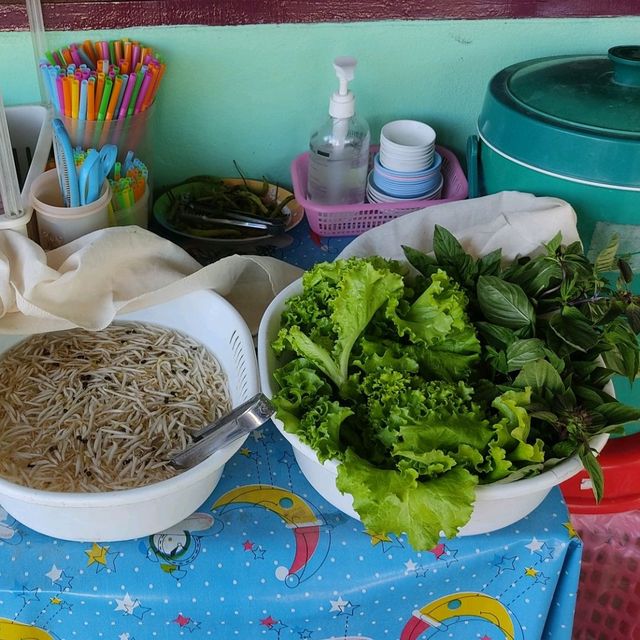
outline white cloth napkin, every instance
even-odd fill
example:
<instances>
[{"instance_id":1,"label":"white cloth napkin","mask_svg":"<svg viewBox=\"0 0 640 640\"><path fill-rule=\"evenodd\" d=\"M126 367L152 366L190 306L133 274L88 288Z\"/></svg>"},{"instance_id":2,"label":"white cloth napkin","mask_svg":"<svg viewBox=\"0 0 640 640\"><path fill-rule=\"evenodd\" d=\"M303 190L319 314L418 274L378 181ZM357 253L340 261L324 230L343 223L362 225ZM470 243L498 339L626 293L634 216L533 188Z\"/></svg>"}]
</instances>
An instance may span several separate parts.
<instances>
[{"instance_id":1,"label":"white cloth napkin","mask_svg":"<svg viewBox=\"0 0 640 640\"><path fill-rule=\"evenodd\" d=\"M428 252L432 249L434 228L436 224L446 228L455 235L467 252L478 257L501 247L504 259L512 260L519 256L532 255L543 250L542 243L549 241L557 232L561 232L564 244L579 240L575 211L567 202L553 197L537 197L529 193L515 192L503 192L495 195L432 207L405 215L363 234L350 243L338 257L378 255L391 259L404 260L402 245Z\"/></svg>"},{"instance_id":2,"label":"white cloth napkin","mask_svg":"<svg viewBox=\"0 0 640 640\"><path fill-rule=\"evenodd\" d=\"M244 317L250 329L255 332L265 308L277 293L302 274L300 269L280 260L267 257L233 255L203 268L179 246L137 227L118 227L97 231L47 253L36 243L13 231L0 231L0 333L29 334L78 327L94 330L104 328L118 315L171 300L198 289L213 289L228 299ZM492 196L435 206L409 214L365 233L351 243L338 257L375 254L402 260L402 244L426 251L431 249L434 223L447 227L472 253L483 254L501 246L506 259L534 252L560 230L566 243L578 239L573 208L562 200L515 192L505 192Z\"/></svg>"}]
</instances>

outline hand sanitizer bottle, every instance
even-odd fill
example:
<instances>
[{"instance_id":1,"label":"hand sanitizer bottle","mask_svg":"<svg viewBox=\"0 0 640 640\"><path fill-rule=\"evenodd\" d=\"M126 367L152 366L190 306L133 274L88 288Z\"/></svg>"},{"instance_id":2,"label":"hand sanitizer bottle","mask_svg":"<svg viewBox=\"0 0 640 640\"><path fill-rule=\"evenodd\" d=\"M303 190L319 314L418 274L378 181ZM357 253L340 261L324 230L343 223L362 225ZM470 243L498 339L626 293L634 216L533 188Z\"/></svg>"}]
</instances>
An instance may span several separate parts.
<instances>
[{"instance_id":1,"label":"hand sanitizer bottle","mask_svg":"<svg viewBox=\"0 0 640 640\"><path fill-rule=\"evenodd\" d=\"M339 90L331 95L329 109L329 119L311 136L307 190L309 200L321 204L351 204L364 202L365 198L369 161L370 131L366 121L355 114L355 96L348 89L348 84L354 77L354 72L357 62L354 57L337 57L333 63L339 82Z\"/></svg>"}]
</instances>

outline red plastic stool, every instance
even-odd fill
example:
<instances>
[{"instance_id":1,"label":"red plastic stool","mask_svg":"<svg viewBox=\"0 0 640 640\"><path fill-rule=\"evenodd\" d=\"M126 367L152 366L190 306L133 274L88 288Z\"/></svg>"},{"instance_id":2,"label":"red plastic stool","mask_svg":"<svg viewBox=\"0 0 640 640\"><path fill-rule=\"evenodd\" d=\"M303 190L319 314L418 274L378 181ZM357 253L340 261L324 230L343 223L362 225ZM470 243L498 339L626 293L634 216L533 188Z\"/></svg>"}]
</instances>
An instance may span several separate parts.
<instances>
[{"instance_id":1,"label":"red plastic stool","mask_svg":"<svg viewBox=\"0 0 640 640\"><path fill-rule=\"evenodd\" d=\"M572 478L561 484L561 489L571 514L616 513L628 511L640 510L640 433L636 435L613 439L608 441L598 459L602 468L604 477L604 498L598 505L595 501L587 473L583 471Z\"/></svg>"}]
</instances>

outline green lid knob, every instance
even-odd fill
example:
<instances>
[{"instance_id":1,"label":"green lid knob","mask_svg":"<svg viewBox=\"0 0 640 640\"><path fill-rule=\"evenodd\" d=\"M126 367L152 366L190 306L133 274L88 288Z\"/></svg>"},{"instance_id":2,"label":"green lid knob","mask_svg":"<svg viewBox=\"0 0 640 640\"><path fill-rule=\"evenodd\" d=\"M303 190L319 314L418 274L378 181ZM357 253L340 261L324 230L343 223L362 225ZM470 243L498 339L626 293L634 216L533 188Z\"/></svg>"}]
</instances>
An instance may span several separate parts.
<instances>
[{"instance_id":1,"label":"green lid knob","mask_svg":"<svg viewBox=\"0 0 640 640\"><path fill-rule=\"evenodd\" d=\"M613 63L614 68L613 81L617 84L636 87L640 87L640 46L616 46L608 50L608 57Z\"/></svg>"}]
</instances>

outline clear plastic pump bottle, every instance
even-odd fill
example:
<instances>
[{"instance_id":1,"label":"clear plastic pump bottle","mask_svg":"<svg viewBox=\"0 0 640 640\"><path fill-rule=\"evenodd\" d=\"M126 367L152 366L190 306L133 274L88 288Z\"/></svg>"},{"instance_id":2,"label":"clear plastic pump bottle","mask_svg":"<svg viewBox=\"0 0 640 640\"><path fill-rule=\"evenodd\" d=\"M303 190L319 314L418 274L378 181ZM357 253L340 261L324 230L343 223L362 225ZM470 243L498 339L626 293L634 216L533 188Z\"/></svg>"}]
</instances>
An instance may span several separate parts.
<instances>
[{"instance_id":1,"label":"clear plastic pump bottle","mask_svg":"<svg viewBox=\"0 0 640 640\"><path fill-rule=\"evenodd\" d=\"M348 89L348 83L353 79L357 60L351 57L337 57L333 63L339 82L339 90L331 95L329 109L329 119L311 135L307 191L309 199L320 204L350 204L364 202L369 161L370 131L367 122L355 115L355 96Z\"/></svg>"}]
</instances>

